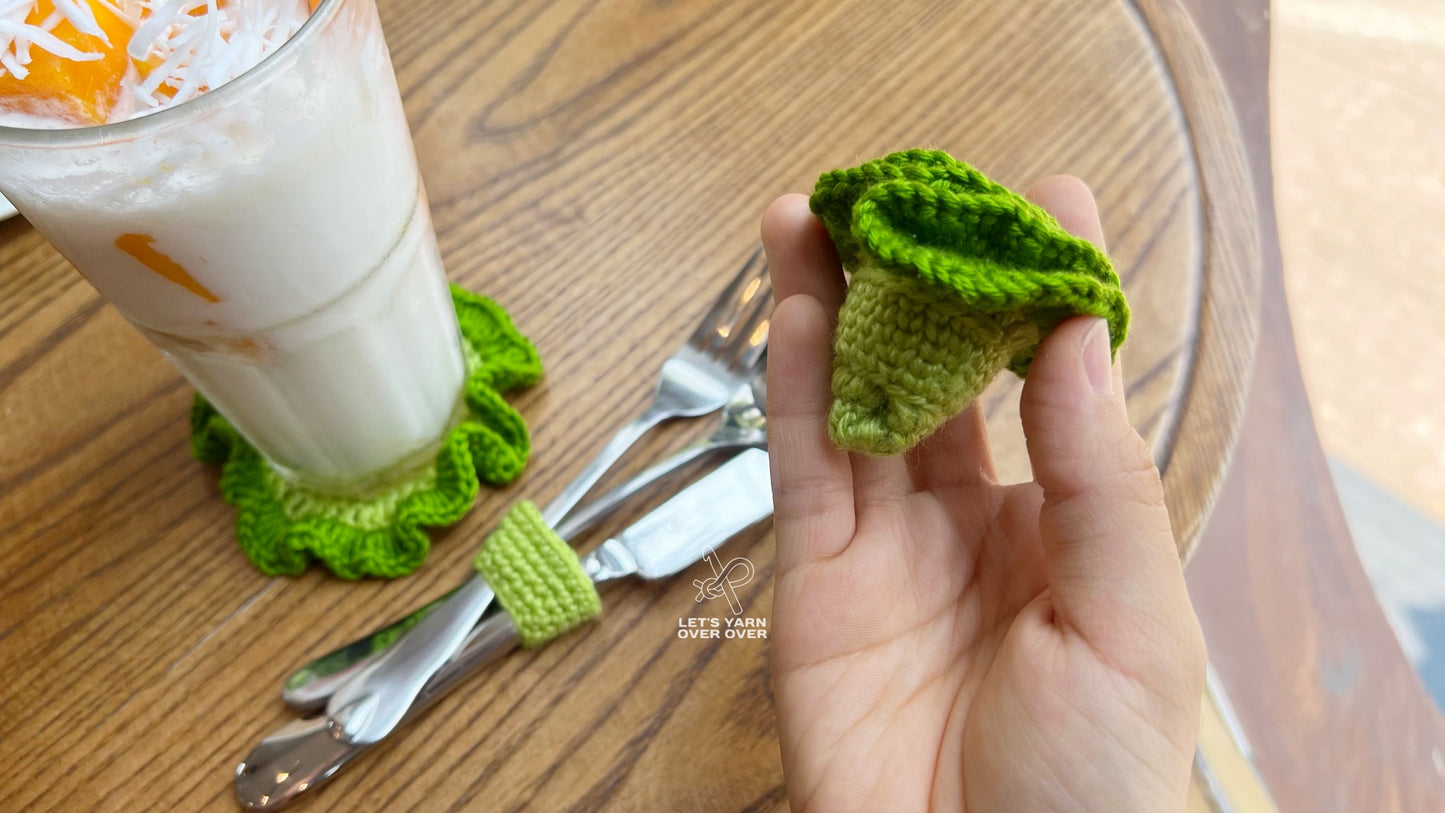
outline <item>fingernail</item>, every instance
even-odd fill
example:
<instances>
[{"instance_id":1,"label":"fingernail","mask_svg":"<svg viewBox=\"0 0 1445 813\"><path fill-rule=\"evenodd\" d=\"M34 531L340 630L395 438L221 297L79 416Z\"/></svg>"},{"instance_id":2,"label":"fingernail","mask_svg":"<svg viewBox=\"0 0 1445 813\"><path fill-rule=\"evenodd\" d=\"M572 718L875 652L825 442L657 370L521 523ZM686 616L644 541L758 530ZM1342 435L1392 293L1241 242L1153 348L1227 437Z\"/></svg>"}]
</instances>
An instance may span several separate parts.
<instances>
[{"instance_id":1,"label":"fingernail","mask_svg":"<svg viewBox=\"0 0 1445 813\"><path fill-rule=\"evenodd\" d=\"M1091 386L1098 396L1112 396L1114 392L1110 341L1106 322L1102 319L1096 319L1083 338L1081 351L1084 370Z\"/></svg>"}]
</instances>

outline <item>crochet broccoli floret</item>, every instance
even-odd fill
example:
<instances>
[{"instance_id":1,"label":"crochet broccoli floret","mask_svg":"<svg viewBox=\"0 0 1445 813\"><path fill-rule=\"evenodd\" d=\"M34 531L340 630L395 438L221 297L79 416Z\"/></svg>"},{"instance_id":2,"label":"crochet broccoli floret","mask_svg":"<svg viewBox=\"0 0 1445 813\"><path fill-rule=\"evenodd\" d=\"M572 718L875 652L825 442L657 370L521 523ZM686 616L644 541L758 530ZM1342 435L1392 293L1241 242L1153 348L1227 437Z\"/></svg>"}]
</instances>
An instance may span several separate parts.
<instances>
[{"instance_id":1,"label":"crochet broccoli floret","mask_svg":"<svg viewBox=\"0 0 1445 813\"><path fill-rule=\"evenodd\" d=\"M1059 322L1085 313L1107 319L1113 350L1126 336L1130 313L1109 258L1089 242L1069 234L1048 213L943 152L911 150L821 176L809 204L823 221L851 278L836 332L829 431L840 448L873 455L892 455L912 447L976 397L1003 368L1025 376L1041 339Z\"/></svg>"}]
</instances>

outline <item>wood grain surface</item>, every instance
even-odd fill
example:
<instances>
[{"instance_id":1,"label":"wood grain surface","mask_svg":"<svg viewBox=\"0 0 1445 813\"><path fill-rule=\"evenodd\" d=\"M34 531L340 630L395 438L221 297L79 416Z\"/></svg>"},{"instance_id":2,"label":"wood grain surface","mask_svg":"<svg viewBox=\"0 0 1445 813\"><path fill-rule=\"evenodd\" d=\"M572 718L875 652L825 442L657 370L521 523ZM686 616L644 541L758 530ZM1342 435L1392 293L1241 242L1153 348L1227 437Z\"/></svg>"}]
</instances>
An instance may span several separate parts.
<instances>
[{"instance_id":1,"label":"wood grain surface","mask_svg":"<svg viewBox=\"0 0 1445 813\"><path fill-rule=\"evenodd\" d=\"M212 473L188 458L185 423L190 387L23 222L0 223L0 674L0 810L229 809L231 769L253 742L288 719L277 689L289 669L410 608L461 578L478 537L516 496L550 497L644 401L658 367L756 242L756 218L773 195L809 189L817 173L910 145L945 148L1016 188L1050 172L1075 173L1093 185L1137 321L1124 353L1132 416L1157 450L1183 552L1196 539L1228 460L1254 342L1253 300L1258 277L1253 201L1232 116L1195 33L1172 0L979 3L929 2L480 2L387 0L381 8L451 278L501 301L538 345L549 370L545 382L515 400L534 428L534 460L519 485L484 497L470 517L437 538L432 558L417 576L394 583L343 583L316 573L285 581L261 578L237 551ZM507 658L309 799L307 809L772 810L784 808L763 641L678 639L678 619L726 614L725 604L694 602L691 570L669 584L609 586L603 620L540 651ZM1016 419L1017 382L1002 381L985 396L1004 474L1027 477ZM755 562L758 577L742 591L749 616L766 618L771 604L772 535L756 531L728 549ZM655 457L701 427L672 427L643 447L637 459Z\"/></svg>"}]
</instances>

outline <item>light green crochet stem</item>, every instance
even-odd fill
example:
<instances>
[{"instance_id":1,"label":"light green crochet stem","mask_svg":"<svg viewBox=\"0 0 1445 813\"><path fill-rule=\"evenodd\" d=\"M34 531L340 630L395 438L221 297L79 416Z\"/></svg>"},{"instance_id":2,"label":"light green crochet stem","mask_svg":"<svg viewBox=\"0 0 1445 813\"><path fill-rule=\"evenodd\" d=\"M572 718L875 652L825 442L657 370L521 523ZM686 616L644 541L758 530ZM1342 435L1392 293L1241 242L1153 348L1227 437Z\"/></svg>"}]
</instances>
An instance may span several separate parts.
<instances>
[{"instance_id":1,"label":"light green crochet stem","mask_svg":"<svg viewBox=\"0 0 1445 813\"><path fill-rule=\"evenodd\" d=\"M947 419L962 410L1008 364L1018 350L1038 341L1037 327L1028 320L993 317L968 310L925 284L868 265L854 271L835 337L835 363L832 382L834 400L829 413L829 433L841 447L874 455L893 455L911 448Z\"/></svg>"},{"instance_id":2,"label":"light green crochet stem","mask_svg":"<svg viewBox=\"0 0 1445 813\"><path fill-rule=\"evenodd\" d=\"M836 332L830 434L840 448L873 455L892 455L912 447L973 400L1004 367L1025 376L1040 342L1057 324L1074 315L1087 314L1107 320L1114 350L1127 334L1129 311L1109 258L1090 243L1068 233L1046 212L943 152L911 150L821 176L809 204L820 217L852 277Z\"/></svg>"},{"instance_id":3,"label":"light green crochet stem","mask_svg":"<svg viewBox=\"0 0 1445 813\"><path fill-rule=\"evenodd\" d=\"M573 551L547 524L533 503L524 500L513 507L488 537L474 560L474 565L492 587L500 604L512 617L524 646L529 648L541 645L596 617L601 611L600 598Z\"/></svg>"}]
</instances>

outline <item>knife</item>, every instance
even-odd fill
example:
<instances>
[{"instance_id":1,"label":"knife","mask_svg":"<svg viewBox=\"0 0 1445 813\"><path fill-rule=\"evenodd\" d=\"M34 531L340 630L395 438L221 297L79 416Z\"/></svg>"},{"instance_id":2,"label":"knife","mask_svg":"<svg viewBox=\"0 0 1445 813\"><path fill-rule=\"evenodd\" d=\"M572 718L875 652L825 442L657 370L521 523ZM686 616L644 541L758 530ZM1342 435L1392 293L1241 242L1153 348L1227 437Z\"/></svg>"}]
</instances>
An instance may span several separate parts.
<instances>
[{"instance_id":1,"label":"knife","mask_svg":"<svg viewBox=\"0 0 1445 813\"><path fill-rule=\"evenodd\" d=\"M603 542L580 560L584 571L594 584L628 576L651 580L669 577L698 561L729 538L773 514L767 451L755 449L744 451L658 507L617 536ZM338 734L336 723L323 714L293 721L262 740L236 769L234 785L241 806L253 810L275 810L323 783L371 745L344 741ZM432 675L402 716L403 721L413 718L476 668L516 647L520 639L509 614L493 601L467 637L459 653Z\"/></svg>"}]
</instances>

